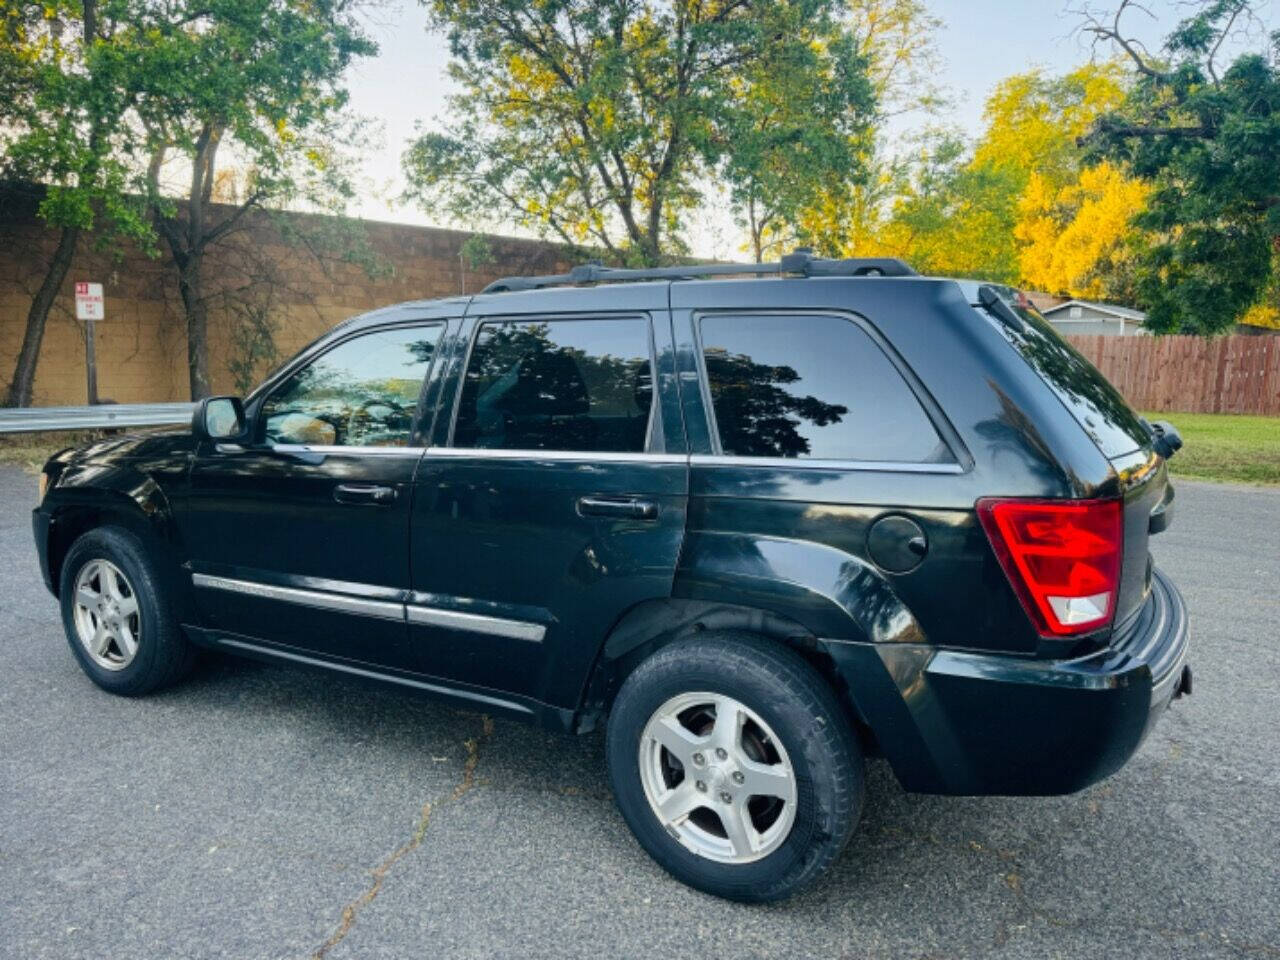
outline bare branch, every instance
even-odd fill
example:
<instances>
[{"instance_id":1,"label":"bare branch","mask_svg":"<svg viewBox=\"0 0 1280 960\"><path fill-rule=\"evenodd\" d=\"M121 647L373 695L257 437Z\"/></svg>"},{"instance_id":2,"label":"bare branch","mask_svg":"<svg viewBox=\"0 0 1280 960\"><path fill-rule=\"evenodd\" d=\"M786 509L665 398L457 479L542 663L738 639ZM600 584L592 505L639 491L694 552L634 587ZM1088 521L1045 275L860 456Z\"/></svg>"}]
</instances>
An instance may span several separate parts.
<instances>
[{"instance_id":1,"label":"bare branch","mask_svg":"<svg viewBox=\"0 0 1280 960\"><path fill-rule=\"evenodd\" d=\"M1220 86L1220 80L1216 69L1215 60L1219 50L1231 31L1238 16L1245 8L1243 3L1234 10L1209 53L1206 62L1206 69L1212 79L1215 86Z\"/></svg>"},{"instance_id":2,"label":"bare branch","mask_svg":"<svg viewBox=\"0 0 1280 960\"><path fill-rule=\"evenodd\" d=\"M1127 10L1134 9L1155 19L1150 10L1133 0L1120 0L1113 16L1105 23L1087 4L1075 10L1085 20L1079 29L1082 33L1094 35L1093 43L1109 42L1120 49L1133 63L1139 72L1154 79L1167 79L1169 74L1151 65L1150 55L1141 41L1127 36L1122 32L1121 21Z\"/></svg>"},{"instance_id":3,"label":"bare branch","mask_svg":"<svg viewBox=\"0 0 1280 960\"><path fill-rule=\"evenodd\" d=\"M249 210L258 206L264 198L264 192L259 190L254 192L225 219L207 232L203 237L205 245L211 245L231 231Z\"/></svg>"},{"instance_id":4,"label":"bare branch","mask_svg":"<svg viewBox=\"0 0 1280 960\"><path fill-rule=\"evenodd\" d=\"M1174 127L1164 127L1125 123L1114 119L1104 117L1099 119L1092 130L1076 140L1077 146L1085 147L1099 136L1106 134L1147 139L1164 137L1180 139L1199 139L1211 137L1216 133L1214 129L1206 125Z\"/></svg>"}]
</instances>

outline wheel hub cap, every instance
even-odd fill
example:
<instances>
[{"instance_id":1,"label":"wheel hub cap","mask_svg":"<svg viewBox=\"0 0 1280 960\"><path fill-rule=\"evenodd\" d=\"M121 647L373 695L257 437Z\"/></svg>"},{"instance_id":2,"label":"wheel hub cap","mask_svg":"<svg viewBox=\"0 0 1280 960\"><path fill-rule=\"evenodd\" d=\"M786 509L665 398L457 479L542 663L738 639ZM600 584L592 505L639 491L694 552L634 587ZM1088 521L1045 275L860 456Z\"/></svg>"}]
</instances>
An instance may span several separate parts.
<instances>
[{"instance_id":1,"label":"wheel hub cap","mask_svg":"<svg viewBox=\"0 0 1280 960\"><path fill-rule=\"evenodd\" d=\"M768 724L756 713L732 697L709 692L681 694L667 701L654 712L641 735L639 754L641 781L652 810L669 834L694 853L723 863L746 863L768 856L784 842L793 824L796 804L796 778L785 749Z\"/></svg>"},{"instance_id":2,"label":"wheel hub cap","mask_svg":"<svg viewBox=\"0 0 1280 960\"><path fill-rule=\"evenodd\" d=\"M131 584L119 568L105 558L88 561L81 569L75 583L73 618L77 638L93 661L104 669L119 670L130 664L137 653L141 626L138 600Z\"/></svg>"}]
</instances>

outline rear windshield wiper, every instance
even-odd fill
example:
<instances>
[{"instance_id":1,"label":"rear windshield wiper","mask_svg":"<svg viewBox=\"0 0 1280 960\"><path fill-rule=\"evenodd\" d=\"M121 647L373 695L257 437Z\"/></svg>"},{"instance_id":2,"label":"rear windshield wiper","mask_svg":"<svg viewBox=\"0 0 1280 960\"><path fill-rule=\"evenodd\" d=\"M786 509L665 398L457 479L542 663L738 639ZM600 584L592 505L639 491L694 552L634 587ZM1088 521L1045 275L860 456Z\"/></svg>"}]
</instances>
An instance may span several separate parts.
<instances>
[{"instance_id":1,"label":"rear windshield wiper","mask_svg":"<svg viewBox=\"0 0 1280 960\"><path fill-rule=\"evenodd\" d=\"M980 304L990 313L1004 324L1022 335L1026 331L1026 326L1023 320L1009 305L991 285L982 285L978 291L978 299Z\"/></svg>"}]
</instances>

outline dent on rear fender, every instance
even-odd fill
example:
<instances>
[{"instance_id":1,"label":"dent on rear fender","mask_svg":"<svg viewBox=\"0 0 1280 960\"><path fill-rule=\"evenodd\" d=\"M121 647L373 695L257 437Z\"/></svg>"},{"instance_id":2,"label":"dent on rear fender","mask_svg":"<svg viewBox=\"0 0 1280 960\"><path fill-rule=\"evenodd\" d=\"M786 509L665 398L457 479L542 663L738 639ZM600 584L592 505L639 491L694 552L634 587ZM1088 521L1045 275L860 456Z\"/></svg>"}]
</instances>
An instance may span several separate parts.
<instances>
[{"instance_id":1,"label":"dent on rear fender","mask_svg":"<svg viewBox=\"0 0 1280 960\"><path fill-rule=\"evenodd\" d=\"M924 633L912 613L902 604L884 575L866 562L830 546L811 542L749 534L690 532L687 537L675 579L672 595L682 598L731 602L763 609L795 620L819 637L880 643L925 643Z\"/></svg>"}]
</instances>

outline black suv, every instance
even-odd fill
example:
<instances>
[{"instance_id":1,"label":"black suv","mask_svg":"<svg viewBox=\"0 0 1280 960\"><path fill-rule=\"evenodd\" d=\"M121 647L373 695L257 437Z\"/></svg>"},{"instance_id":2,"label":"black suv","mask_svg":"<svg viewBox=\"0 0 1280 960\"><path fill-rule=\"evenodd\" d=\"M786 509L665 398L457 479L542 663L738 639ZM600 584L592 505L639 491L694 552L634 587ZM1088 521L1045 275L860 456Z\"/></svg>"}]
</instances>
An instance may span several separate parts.
<instances>
[{"instance_id":1,"label":"black suv","mask_svg":"<svg viewBox=\"0 0 1280 960\"><path fill-rule=\"evenodd\" d=\"M34 529L45 581L59 599L70 648L91 680L115 694L142 695L182 676L199 646L333 670L572 732L606 725L608 774L622 813L644 848L684 883L737 900L777 900L815 879L849 841L864 800L864 756L884 756L906 790L950 794L1055 794L1079 790L1120 768L1173 697L1189 690L1186 611L1177 590L1153 566L1147 540L1172 518L1165 459L1180 443L1171 428L1147 425L1017 292L990 284L920 277L899 261L826 261L800 251L771 266L707 265L636 271L587 266L562 276L505 279L479 296L392 306L344 323L301 352L246 399L212 398L198 405L191 430L112 439L54 456L44 467Z\"/></svg>"}]
</instances>

